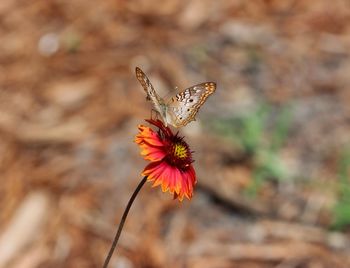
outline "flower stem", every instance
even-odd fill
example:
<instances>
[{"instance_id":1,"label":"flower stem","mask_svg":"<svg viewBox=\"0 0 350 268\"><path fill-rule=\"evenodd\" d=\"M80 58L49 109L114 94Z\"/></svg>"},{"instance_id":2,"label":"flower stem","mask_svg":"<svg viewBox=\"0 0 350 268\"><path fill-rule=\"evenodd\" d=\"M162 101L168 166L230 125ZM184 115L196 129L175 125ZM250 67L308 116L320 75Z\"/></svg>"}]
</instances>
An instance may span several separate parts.
<instances>
[{"instance_id":1,"label":"flower stem","mask_svg":"<svg viewBox=\"0 0 350 268\"><path fill-rule=\"evenodd\" d=\"M107 268L110 260L116 247L121 233L125 222L129 211L137 195L147 180L147 176L145 176L138 185L131 197L126 207L121 220L116 234L111 247L107 256L104 262L103 268Z\"/></svg>"}]
</instances>

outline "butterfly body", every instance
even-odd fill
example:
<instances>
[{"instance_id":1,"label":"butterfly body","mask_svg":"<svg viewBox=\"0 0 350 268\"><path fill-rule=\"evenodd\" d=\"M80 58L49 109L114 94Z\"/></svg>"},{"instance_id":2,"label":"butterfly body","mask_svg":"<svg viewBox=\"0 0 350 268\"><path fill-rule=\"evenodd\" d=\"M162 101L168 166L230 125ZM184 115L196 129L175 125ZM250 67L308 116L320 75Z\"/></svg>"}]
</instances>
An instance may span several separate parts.
<instances>
[{"instance_id":1,"label":"butterfly body","mask_svg":"<svg viewBox=\"0 0 350 268\"><path fill-rule=\"evenodd\" d=\"M195 120L195 117L199 109L210 95L215 92L216 88L216 84L213 82L207 82L195 85L180 92L166 101L158 95L153 86L147 77L140 68L136 67L136 74L137 78L146 92L148 100L151 100L156 110L161 117L165 125L169 124L175 127L181 127L186 125L190 122Z\"/></svg>"}]
</instances>

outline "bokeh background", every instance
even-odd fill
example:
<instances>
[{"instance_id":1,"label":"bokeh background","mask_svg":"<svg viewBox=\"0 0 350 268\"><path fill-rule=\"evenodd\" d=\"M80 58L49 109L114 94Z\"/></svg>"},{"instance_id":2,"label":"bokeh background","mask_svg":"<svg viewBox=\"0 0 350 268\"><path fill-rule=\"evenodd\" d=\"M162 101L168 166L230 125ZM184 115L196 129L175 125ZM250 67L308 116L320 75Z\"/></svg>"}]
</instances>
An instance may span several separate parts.
<instances>
[{"instance_id":1,"label":"bokeh background","mask_svg":"<svg viewBox=\"0 0 350 268\"><path fill-rule=\"evenodd\" d=\"M288 268L297 267L350 267L350 182L348 177L350 162L350 57L350 4L348 0L319 1L285 0L253 0L129 1L115 0L93 1L44 0L26 1L0 0L0 267L32 268L37 267L101 267L128 199L141 178L140 173L146 164L133 141L138 125L151 116L151 106L135 76L135 67L139 66L145 71L162 96L204 81L215 81L219 88L201 109L196 121L179 130L194 151L198 183L192 201L174 202L171 195L146 184L133 205L118 247L109 267L118 268L148 267L193 268L264 267Z\"/></svg>"}]
</instances>

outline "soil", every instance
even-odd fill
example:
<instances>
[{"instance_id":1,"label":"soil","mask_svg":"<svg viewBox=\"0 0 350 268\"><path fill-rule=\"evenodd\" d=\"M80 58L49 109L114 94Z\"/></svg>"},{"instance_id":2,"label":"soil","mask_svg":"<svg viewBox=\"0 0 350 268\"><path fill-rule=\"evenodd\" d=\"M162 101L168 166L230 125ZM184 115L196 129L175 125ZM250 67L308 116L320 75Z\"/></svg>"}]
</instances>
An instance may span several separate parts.
<instances>
[{"instance_id":1,"label":"soil","mask_svg":"<svg viewBox=\"0 0 350 268\"><path fill-rule=\"evenodd\" d=\"M272 267L281 268L304 267L350 267L350 241L348 224L335 228L335 208L348 188L348 169L341 173L340 168L349 142L350 124L350 4L347 0L321 1L285 0L244 1L204 0L181 1L167 0L106 1L56 0L16 1L2 0L0 4L0 212L0 267L32 268L37 267L102 267L124 209L133 191L142 178L140 174L146 164L133 140L139 124L147 124L144 119L150 118L152 108L135 76L135 67L139 66L149 77L157 91L163 96L205 81L217 82L217 89L200 110L195 121L178 130L193 149L198 182L192 199L180 202L148 183L143 188L132 207L110 267L229 268ZM266 149L270 143L279 118L286 108L289 112L288 130L277 150ZM235 140L239 131L228 123L252 118L259 143L248 148L248 133ZM271 171L256 185L257 172L270 170L266 163L272 163ZM262 106L267 107L266 117L259 112Z\"/></svg>"}]
</instances>

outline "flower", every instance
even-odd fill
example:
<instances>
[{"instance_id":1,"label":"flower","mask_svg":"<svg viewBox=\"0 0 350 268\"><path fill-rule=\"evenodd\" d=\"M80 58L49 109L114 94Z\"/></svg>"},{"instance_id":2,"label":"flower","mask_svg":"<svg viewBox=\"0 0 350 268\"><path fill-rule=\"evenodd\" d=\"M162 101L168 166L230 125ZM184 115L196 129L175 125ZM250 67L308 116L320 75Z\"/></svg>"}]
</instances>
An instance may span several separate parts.
<instances>
[{"instance_id":1,"label":"flower","mask_svg":"<svg viewBox=\"0 0 350 268\"><path fill-rule=\"evenodd\" d=\"M162 191L165 192L169 191L175 198L178 198L181 202L185 196L190 200L193 194L193 189L196 182L196 176L195 171L192 165L192 151L190 151L188 144L184 141L183 137L179 137L178 133L174 134L169 127L164 126L163 122L159 120L145 120L158 128L157 133L149 127L141 125L138 125L139 133L135 138L135 142L141 147L141 155L150 162L145 168L142 173L143 176L147 176L147 180L152 181L154 187L161 185Z\"/></svg>"}]
</instances>

